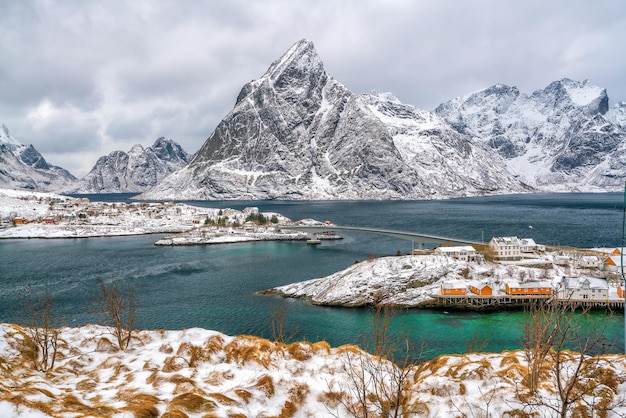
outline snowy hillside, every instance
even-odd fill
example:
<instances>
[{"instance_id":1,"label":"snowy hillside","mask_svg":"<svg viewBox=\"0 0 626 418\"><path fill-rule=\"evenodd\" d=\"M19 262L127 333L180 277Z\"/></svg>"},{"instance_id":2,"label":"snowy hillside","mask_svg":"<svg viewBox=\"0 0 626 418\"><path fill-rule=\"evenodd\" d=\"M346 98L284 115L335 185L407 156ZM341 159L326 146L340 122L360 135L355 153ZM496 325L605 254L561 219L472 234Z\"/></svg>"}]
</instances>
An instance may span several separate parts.
<instances>
[{"instance_id":1,"label":"snowy hillside","mask_svg":"<svg viewBox=\"0 0 626 418\"><path fill-rule=\"evenodd\" d=\"M397 411L400 416L436 417L471 416L556 416L561 409L569 416L596 416L619 417L626 413L624 404L626 359L623 355L605 355L593 358L565 351L557 364L549 354L542 363L541 386L535 395L530 394L527 380L531 367L527 351L442 356L402 369L382 358L365 353L355 346L332 348L325 342L284 344L250 336L228 336L218 332L200 329L177 331L139 331L126 351L118 351L109 328L93 325L77 328L61 328L56 364L48 373L34 371L27 347L29 331L16 325L2 324L0 328L0 416L25 418L97 416L117 418L128 417L325 417L386 416ZM576 391L565 397L557 384L557 373L562 384L573 382Z\"/></svg>"},{"instance_id":2,"label":"snowy hillside","mask_svg":"<svg viewBox=\"0 0 626 418\"><path fill-rule=\"evenodd\" d=\"M43 156L31 145L24 145L10 135L9 129L4 125L0 125L0 188L26 189L36 191L54 191L73 183L77 179L65 169L47 163Z\"/></svg>"}]
</instances>

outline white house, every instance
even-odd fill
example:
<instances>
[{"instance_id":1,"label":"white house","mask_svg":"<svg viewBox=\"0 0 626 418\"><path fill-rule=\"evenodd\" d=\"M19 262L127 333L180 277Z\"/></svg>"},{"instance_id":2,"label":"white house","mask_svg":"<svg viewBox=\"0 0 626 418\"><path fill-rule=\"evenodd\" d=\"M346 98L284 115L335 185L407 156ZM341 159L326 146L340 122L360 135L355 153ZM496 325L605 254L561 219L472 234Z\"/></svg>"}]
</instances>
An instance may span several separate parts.
<instances>
[{"instance_id":1,"label":"white house","mask_svg":"<svg viewBox=\"0 0 626 418\"><path fill-rule=\"evenodd\" d=\"M577 261L577 268L596 269L602 267L602 260L597 256L581 256Z\"/></svg>"},{"instance_id":2,"label":"white house","mask_svg":"<svg viewBox=\"0 0 626 418\"><path fill-rule=\"evenodd\" d=\"M463 261L476 261L476 250L471 246L447 246L445 247L439 247L434 250L434 254L439 255L444 255Z\"/></svg>"},{"instance_id":3,"label":"white house","mask_svg":"<svg viewBox=\"0 0 626 418\"><path fill-rule=\"evenodd\" d=\"M522 238L524 239L520 239L520 251L523 253L532 253L537 250L539 250L538 246L535 241L531 238Z\"/></svg>"},{"instance_id":4,"label":"white house","mask_svg":"<svg viewBox=\"0 0 626 418\"><path fill-rule=\"evenodd\" d=\"M521 260L521 247L520 240L516 237L493 237L489 242L489 247L493 252L495 257L500 260Z\"/></svg>"},{"instance_id":5,"label":"white house","mask_svg":"<svg viewBox=\"0 0 626 418\"><path fill-rule=\"evenodd\" d=\"M580 300L607 300L609 296L609 285L605 279L585 277L567 277L562 280L559 292L559 298L563 299Z\"/></svg>"},{"instance_id":6,"label":"white house","mask_svg":"<svg viewBox=\"0 0 626 418\"><path fill-rule=\"evenodd\" d=\"M622 266L622 255L614 255L612 256L606 257L603 261L602 269L606 271L613 272L621 272ZM626 262L626 255L624 255L624 259ZM626 270L626 265L625 268Z\"/></svg>"}]
</instances>

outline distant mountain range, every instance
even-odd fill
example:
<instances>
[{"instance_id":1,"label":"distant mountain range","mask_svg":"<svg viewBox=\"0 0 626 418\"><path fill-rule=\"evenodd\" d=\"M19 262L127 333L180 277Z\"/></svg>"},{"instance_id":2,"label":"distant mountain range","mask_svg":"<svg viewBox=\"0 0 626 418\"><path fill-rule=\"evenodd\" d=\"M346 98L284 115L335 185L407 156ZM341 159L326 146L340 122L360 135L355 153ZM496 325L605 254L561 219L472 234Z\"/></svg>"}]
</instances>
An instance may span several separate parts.
<instances>
[{"instance_id":1,"label":"distant mountain range","mask_svg":"<svg viewBox=\"0 0 626 418\"><path fill-rule=\"evenodd\" d=\"M75 181L75 177L65 169L47 163L43 156L31 145L22 144L11 136L9 130L5 125L0 125L0 188L19 189L26 189L36 191L54 191L62 188Z\"/></svg>"},{"instance_id":2,"label":"distant mountain range","mask_svg":"<svg viewBox=\"0 0 626 418\"><path fill-rule=\"evenodd\" d=\"M311 41L303 40L294 45L259 78L245 85L238 96L235 107L222 121L203 145L189 165L167 177L142 197L156 199L408 199L439 198L537 191L600 191L619 190L626 176L626 104L619 103L609 110L607 91L590 83L562 79L528 96L514 88L499 84L478 92L451 100L431 112L403 104L390 94L354 94L324 71L322 62Z\"/></svg>"},{"instance_id":3,"label":"distant mountain range","mask_svg":"<svg viewBox=\"0 0 626 418\"><path fill-rule=\"evenodd\" d=\"M182 168L189 162L190 156L181 146L172 140L162 137L157 139L152 146L144 149L141 145L134 145L129 152L115 151L106 156L100 157L92 169L85 177L63 190L66 193L113 193L140 192L148 190L154 186L166 176Z\"/></svg>"},{"instance_id":4,"label":"distant mountain range","mask_svg":"<svg viewBox=\"0 0 626 418\"><path fill-rule=\"evenodd\" d=\"M559 80L527 96L515 87L500 84L445 102L431 112L400 103L391 93L355 95L326 72L312 42L302 39L270 66L262 77L243 86L233 109L219 124L192 159L173 141L159 138L151 148L136 146L127 153L117 151L100 158L90 173L79 181L69 178L57 190L86 193L145 192L138 198L155 199L426 199L541 191L620 191L626 178L626 102L610 106L606 90L587 81ZM37 188L38 179L13 182L14 187ZM8 145L2 145L0 157L4 159ZM53 189L56 184L49 179L46 187ZM0 181L4 181L4 172L1 164ZM13 148L22 146L13 140ZM34 161L26 156L21 161Z\"/></svg>"}]
</instances>

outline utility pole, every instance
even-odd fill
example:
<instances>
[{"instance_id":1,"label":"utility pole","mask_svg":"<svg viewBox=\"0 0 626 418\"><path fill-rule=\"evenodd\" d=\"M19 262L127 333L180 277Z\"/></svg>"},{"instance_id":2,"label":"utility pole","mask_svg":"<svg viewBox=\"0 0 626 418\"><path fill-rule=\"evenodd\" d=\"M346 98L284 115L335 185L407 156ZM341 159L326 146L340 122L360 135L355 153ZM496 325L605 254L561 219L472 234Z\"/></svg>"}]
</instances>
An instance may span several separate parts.
<instances>
[{"instance_id":1,"label":"utility pole","mask_svg":"<svg viewBox=\"0 0 626 418\"><path fill-rule=\"evenodd\" d=\"M625 231L626 223L626 180L624 186L624 193L622 228L622 236L620 252L620 257L621 273L624 284L624 292L626 292L626 277L624 269L624 253L626 241L626 235ZM624 313L625 335L625 345L624 349L626 354L626 293L624 293Z\"/></svg>"}]
</instances>

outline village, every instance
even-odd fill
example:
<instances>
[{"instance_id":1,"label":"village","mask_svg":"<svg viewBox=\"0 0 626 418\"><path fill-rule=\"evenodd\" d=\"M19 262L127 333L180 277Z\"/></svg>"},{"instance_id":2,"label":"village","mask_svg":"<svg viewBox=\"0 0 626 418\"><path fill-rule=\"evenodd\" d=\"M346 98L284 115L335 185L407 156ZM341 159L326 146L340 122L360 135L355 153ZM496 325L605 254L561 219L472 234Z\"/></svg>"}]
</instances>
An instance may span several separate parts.
<instances>
[{"instance_id":1,"label":"village","mask_svg":"<svg viewBox=\"0 0 626 418\"><path fill-rule=\"evenodd\" d=\"M519 305L541 300L549 300L568 304L575 307L612 308L623 306L624 300L624 285L621 273L622 257L622 248L597 248L585 249L563 248L551 248L549 252L544 245L538 244L531 238L513 237L494 237L479 251L473 246L444 246L434 249L433 254L446 256L462 261L481 264L487 261L511 267L508 277L495 279L487 278L476 280L448 280L441 283L438 290L430 294L438 306L487 308ZM517 267L531 267L520 271ZM555 275L554 271L560 271L561 275Z\"/></svg>"},{"instance_id":2,"label":"village","mask_svg":"<svg viewBox=\"0 0 626 418\"><path fill-rule=\"evenodd\" d=\"M294 222L278 213L260 213L257 207L248 207L242 210L207 208L172 202L93 202L88 199L33 192L0 190L2 197L0 238L66 238L164 233L174 234L157 240L155 245L198 245L270 240L311 240L310 235L287 230L286 225L318 224L314 219ZM625 292L621 272L622 256L620 248L597 248L583 249L556 247L547 248L531 239L514 237L494 237L486 245L442 246L426 252L475 265L499 265L508 270L504 276L490 277L492 269L478 275L478 268L472 268L473 273L456 279L442 278L437 288L429 293L432 306L483 308L512 306L539 300L565 301L583 306L616 308L623 305ZM337 239L341 236L332 235L321 239ZM423 254L423 250L416 250L414 254Z\"/></svg>"}]
</instances>

